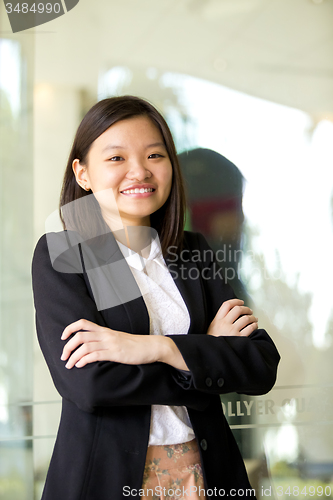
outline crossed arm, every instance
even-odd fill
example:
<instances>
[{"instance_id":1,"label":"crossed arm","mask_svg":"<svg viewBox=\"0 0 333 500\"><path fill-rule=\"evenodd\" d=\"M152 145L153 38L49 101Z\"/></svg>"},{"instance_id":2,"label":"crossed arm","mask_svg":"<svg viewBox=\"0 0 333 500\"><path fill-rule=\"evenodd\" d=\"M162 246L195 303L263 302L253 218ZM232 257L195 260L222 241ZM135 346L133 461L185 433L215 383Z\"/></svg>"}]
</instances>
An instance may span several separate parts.
<instances>
[{"instance_id":1,"label":"crossed arm","mask_svg":"<svg viewBox=\"0 0 333 500\"><path fill-rule=\"evenodd\" d=\"M139 335L110 329L89 294L82 274L78 271L71 273L61 273L52 268L45 236L37 245L33 262L33 280L37 330L40 345L57 389L63 397L72 401L81 409L92 412L98 406L147 405L153 404L170 405L184 405L200 410L207 406L210 395L236 391L251 394L262 394L268 391L274 383L279 356L273 343L265 331L259 329L251 310L237 299L227 300L233 295L215 280L213 290L208 290L207 301L214 306L209 314L213 319L207 331L199 331L194 335L173 335L161 336ZM218 382L223 376L225 382L222 388L214 383L208 387L205 383L208 377ZM224 302L221 307L218 295L224 292Z\"/></svg>"},{"instance_id":2,"label":"crossed arm","mask_svg":"<svg viewBox=\"0 0 333 500\"><path fill-rule=\"evenodd\" d=\"M81 368L87 364L98 361L110 361L132 365L145 364L156 362L162 362L181 370L189 370L178 348L171 337L139 335L113 330L84 319L80 319L66 327L62 334L61 339L66 341L71 335L75 334L66 344L63 349L61 360L67 360L66 368L70 369L74 367ZM222 304L208 330L207 334L215 337L224 336L248 336L258 328L258 319L254 317L252 310L244 305L244 302L238 299L230 299Z\"/></svg>"}]
</instances>

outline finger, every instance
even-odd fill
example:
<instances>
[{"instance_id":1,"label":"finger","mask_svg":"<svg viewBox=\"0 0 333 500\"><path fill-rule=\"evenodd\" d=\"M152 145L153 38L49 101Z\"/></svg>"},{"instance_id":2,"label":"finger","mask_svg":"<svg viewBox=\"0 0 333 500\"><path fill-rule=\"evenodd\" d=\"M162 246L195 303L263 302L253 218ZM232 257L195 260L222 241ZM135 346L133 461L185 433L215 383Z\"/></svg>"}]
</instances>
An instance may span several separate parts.
<instances>
[{"instance_id":1,"label":"finger","mask_svg":"<svg viewBox=\"0 0 333 500\"><path fill-rule=\"evenodd\" d=\"M87 356L90 355L94 355L90 357L95 357L97 361L98 356L96 353L101 351L104 350L103 345L101 342L89 342L89 343L81 345L69 358L65 366L68 370L74 367L82 358Z\"/></svg>"},{"instance_id":2,"label":"finger","mask_svg":"<svg viewBox=\"0 0 333 500\"><path fill-rule=\"evenodd\" d=\"M232 324L242 316L247 315L251 315L254 313L253 312L249 307L241 305L236 305L229 311L227 315L227 318Z\"/></svg>"},{"instance_id":3,"label":"finger","mask_svg":"<svg viewBox=\"0 0 333 500\"><path fill-rule=\"evenodd\" d=\"M239 332L239 336L248 336L256 330L258 329L258 322L254 322L248 325Z\"/></svg>"},{"instance_id":4,"label":"finger","mask_svg":"<svg viewBox=\"0 0 333 500\"><path fill-rule=\"evenodd\" d=\"M95 330L97 329L95 328L100 326L88 320L84 319L81 319L68 325L64 330L62 334L61 339L64 340L68 338L72 334L81 330Z\"/></svg>"},{"instance_id":5,"label":"finger","mask_svg":"<svg viewBox=\"0 0 333 500\"><path fill-rule=\"evenodd\" d=\"M75 365L77 368L81 368L90 363L101 361L105 360L102 355L103 351L95 351L91 353L82 357Z\"/></svg>"},{"instance_id":6,"label":"finger","mask_svg":"<svg viewBox=\"0 0 333 500\"><path fill-rule=\"evenodd\" d=\"M241 317L234 322L234 326L239 332L248 325L252 323L257 323L259 319L252 315L245 315Z\"/></svg>"},{"instance_id":7,"label":"finger","mask_svg":"<svg viewBox=\"0 0 333 500\"><path fill-rule=\"evenodd\" d=\"M225 317L231 309L238 306L242 306L245 302L239 299L231 299L224 302L223 303L220 307L216 315L219 319L221 319Z\"/></svg>"},{"instance_id":8,"label":"finger","mask_svg":"<svg viewBox=\"0 0 333 500\"><path fill-rule=\"evenodd\" d=\"M61 360L65 360L69 357L71 353L81 345L85 343L88 343L100 340L97 336L96 338L96 332L85 331L81 331L81 332L76 333L66 344L63 349L63 351L61 356Z\"/></svg>"}]
</instances>

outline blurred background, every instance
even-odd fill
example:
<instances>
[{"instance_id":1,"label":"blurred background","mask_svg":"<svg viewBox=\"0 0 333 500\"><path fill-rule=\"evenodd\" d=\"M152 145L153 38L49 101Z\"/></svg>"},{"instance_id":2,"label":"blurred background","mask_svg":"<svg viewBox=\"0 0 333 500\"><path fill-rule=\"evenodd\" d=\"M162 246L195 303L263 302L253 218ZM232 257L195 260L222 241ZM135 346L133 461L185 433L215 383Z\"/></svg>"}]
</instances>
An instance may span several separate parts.
<instances>
[{"instance_id":1,"label":"blurred background","mask_svg":"<svg viewBox=\"0 0 333 500\"><path fill-rule=\"evenodd\" d=\"M240 447L259 499L266 497L268 489L275 498L333 496L333 306L332 296L333 260L333 0L140 0L80 0L74 9L44 25L13 34L2 2L0 6L0 425L0 500L40 500L58 425L61 405L36 342L30 276L32 250L45 229L45 221L57 208L61 183L72 140L81 118L96 101L113 95L132 94L148 99L164 114L174 135L186 181L189 201L187 227L205 234L239 296L246 299L276 343L282 356L276 387L269 394L258 397L227 395L222 398L223 407Z\"/></svg>"}]
</instances>

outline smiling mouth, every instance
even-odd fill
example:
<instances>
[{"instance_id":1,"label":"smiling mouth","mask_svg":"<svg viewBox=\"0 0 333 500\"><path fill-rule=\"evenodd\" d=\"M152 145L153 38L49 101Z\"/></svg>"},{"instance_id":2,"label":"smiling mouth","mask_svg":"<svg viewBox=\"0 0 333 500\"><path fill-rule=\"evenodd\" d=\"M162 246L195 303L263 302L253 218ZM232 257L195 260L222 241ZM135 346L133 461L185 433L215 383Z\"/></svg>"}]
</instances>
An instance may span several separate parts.
<instances>
[{"instance_id":1,"label":"smiling mouth","mask_svg":"<svg viewBox=\"0 0 333 500\"><path fill-rule=\"evenodd\" d=\"M130 189L122 191L121 192L121 193L126 195L137 194L142 194L151 193L155 192L155 189L151 188L137 188L133 189Z\"/></svg>"}]
</instances>

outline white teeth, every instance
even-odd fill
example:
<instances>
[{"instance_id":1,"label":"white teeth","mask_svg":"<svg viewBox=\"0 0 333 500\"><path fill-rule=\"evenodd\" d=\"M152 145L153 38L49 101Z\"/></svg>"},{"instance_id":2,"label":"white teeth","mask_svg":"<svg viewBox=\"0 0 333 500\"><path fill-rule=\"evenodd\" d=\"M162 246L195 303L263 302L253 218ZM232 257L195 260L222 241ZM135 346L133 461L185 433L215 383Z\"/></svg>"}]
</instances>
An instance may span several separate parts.
<instances>
[{"instance_id":1,"label":"white teeth","mask_svg":"<svg viewBox=\"0 0 333 500\"><path fill-rule=\"evenodd\" d=\"M125 190L121 193L128 194L135 194L149 192L153 192L153 189L151 188L134 188L136 189L131 189Z\"/></svg>"}]
</instances>

